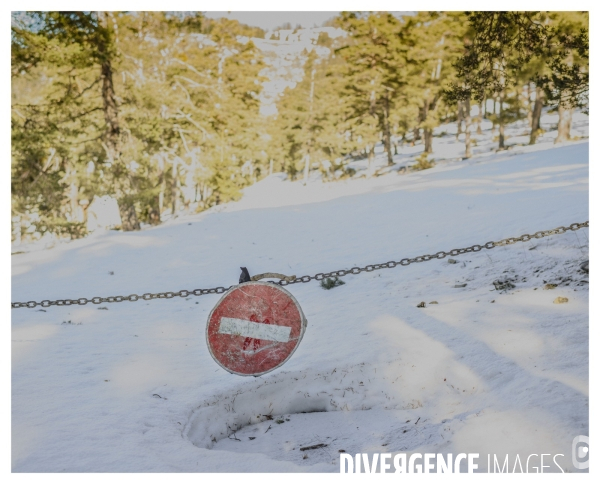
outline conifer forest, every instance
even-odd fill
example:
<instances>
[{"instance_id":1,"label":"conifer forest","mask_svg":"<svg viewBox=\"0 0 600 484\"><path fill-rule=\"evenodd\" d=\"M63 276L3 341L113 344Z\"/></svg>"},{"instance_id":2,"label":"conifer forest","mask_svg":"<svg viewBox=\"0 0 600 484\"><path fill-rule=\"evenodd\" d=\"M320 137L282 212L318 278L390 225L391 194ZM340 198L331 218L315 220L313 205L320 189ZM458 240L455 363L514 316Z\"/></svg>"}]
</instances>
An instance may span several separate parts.
<instances>
[{"instance_id":1,"label":"conifer forest","mask_svg":"<svg viewBox=\"0 0 600 484\"><path fill-rule=\"evenodd\" d=\"M293 180L306 179L310 173L320 172L325 183L352 177L348 162L358 159L373 160L377 146L393 165L393 156L402 145L422 146L422 169L434 158L434 129L444 123L458 123L465 159L472 156L473 138L483 119L493 122L497 150L506 149L505 125L518 120L528 120L530 145L541 135L540 118L544 109L559 113L557 142L568 138L573 110L587 112L589 85L588 12L463 12L451 11L401 15L385 12L342 12L317 29L284 25L270 32L229 19L211 19L198 12L13 12L11 38L11 188L12 240L35 240L47 235L60 238L78 238L87 235L88 209L95 198L112 197L122 221L117 230L130 231L158 224L181 213L195 213L240 198L242 189L280 171Z\"/></svg>"}]
</instances>

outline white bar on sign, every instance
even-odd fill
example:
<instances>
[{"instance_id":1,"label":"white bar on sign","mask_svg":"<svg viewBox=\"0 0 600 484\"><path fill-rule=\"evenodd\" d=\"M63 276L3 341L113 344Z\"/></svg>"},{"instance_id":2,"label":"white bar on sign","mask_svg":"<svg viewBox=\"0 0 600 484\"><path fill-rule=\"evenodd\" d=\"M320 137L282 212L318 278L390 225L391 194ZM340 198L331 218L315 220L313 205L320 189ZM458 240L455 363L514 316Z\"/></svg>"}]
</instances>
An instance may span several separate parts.
<instances>
[{"instance_id":1,"label":"white bar on sign","mask_svg":"<svg viewBox=\"0 0 600 484\"><path fill-rule=\"evenodd\" d=\"M272 324L259 323L241 319L234 318L222 317L220 321L219 334L228 334L264 340L283 342L288 342L291 328L286 326L280 326Z\"/></svg>"}]
</instances>

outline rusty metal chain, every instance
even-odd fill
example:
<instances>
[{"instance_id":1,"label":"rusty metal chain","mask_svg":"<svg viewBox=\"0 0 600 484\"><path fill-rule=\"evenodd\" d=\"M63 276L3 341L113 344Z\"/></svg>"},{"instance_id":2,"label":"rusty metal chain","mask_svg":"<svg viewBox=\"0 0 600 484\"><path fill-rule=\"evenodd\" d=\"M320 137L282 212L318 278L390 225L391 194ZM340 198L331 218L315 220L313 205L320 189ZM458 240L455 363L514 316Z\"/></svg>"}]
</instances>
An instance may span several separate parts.
<instances>
[{"instance_id":1,"label":"rusty metal chain","mask_svg":"<svg viewBox=\"0 0 600 484\"><path fill-rule=\"evenodd\" d=\"M406 258L399 261L390 261L385 263L368 265L364 267L356 267L324 273L319 273L313 276L304 276L289 280L282 279L276 283L282 286L299 283L305 283L314 280L321 280L332 277L341 277L351 274L357 274L401 266L407 266L412 263L416 263L474 252L513 244L519 242L526 242L532 239L538 239L553 235L566 233L568 231L576 231L584 227L589 227L589 221L581 223L574 223L567 227L562 226L551 230L539 231L533 234L524 234L518 237L511 237L495 242L491 241L482 245L476 244L466 248L438 252L432 255L424 255L412 258ZM11 308L27 308L59 306L82 305L90 303L97 304L130 301L161 299L168 299L176 297L200 296L207 294L222 294L230 289L233 285L227 288L221 287L206 289L183 290L176 292L148 293L141 295L134 294L127 296L95 297L91 298L65 299L52 301L46 300L39 302L32 301L26 302L11 302Z\"/></svg>"},{"instance_id":2,"label":"rusty metal chain","mask_svg":"<svg viewBox=\"0 0 600 484\"><path fill-rule=\"evenodd\" d=\"M11 308L33 308L37 306L45 307L56 306L84 305L90 303L96 304L109 303L128 301L134 302L141 299L147 301L155 299L168 299L176 297L187 297L191 295L198 296L209 294L222 294L234 286L230 286L229 288L219 287L208 289L182 290L177 292L147 293L140 295L134 294L127 296L93 297L89 299L85 298L73 299L64 299L52 301L48 300L44 300L40 302L31 301L27 302L15 302L11 303Z\"/></svg>"},{"instance_id":3,"label":"rusty metal chain","mask_svg":"<svg viewBox=\"0 0 600 484\"><path fill-rule=\"evenodd\" d=\"M424 255L413 258L406 258L399 261L390 261L385 263L379 264L368 265L364 267L356 267L346 270L341 270L324 273L319 273L313 276L305 276L296 278L294 281L289 282L282 280L277 283L283 286L291 284L308 282L314 279L319 281L331 277L342 277L349 274L358 274L362 272L371 272L377 270L396 267L397 265L406 266L412 263L428 261L434 259L442 259L448 256L455 256L467 253L476 252L486 249L514 244L517 242L525 242L535 238L538 239L552 235L565 233L570 230L575 231L585 227L589 227L589 221L581 223L574 223L567 227L562 226L551 230L539 231L532 235L528 234L524 234L518 237L513 237L501 240L497 242L488 242L482 245L477 244L463 249L454 249L447 252L441 251L431 255Z\"/></svg>"}]
</instances>

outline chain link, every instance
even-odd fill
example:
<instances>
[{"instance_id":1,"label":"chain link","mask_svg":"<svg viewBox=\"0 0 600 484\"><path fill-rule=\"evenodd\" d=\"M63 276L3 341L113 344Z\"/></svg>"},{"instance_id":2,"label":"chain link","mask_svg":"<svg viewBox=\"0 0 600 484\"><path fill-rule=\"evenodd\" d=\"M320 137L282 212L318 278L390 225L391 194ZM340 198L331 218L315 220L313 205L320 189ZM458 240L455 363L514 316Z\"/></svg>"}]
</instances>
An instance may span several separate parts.
<instances>
[{"instance_id":1,"label":"chain link","mask_svg":"<svg viewBox=\"0 0 600 484\"><path fill-rule=\"evenodd\" d=\"M281 280L276 283L282 286L300 283L306 283L312 280L321 280L332 277L341 277L351 274L357 274L395 267L399 265L403 266L435 259L442 259L448 256L456 256L464 254L513 244L519 242L526 242L532 239L537 239L558 234L563 234L570 230L575 231L585 227L589 227L589 221L581 223L574 223L567 227L558 227L554 229L536 232L532 235L524 234L518 237L511 237L495 242L491 241L482 245L476 244L467 248L455 249L446 252L442 251L432 255L425 255L377 264L371 264L364 267L356 267L324 273L319 273L313 276L308 275L299 277L292 281ZM128 296L117 296L70 299L50 301L50 300L22 302L11 302L11 308L28 308L58 306L85 305L89 303L98 304L128 301L134 302L140 299L148 301L154 299L170 299L176 297L187 297L191 295L198 296L209 294L222 294L235 286L226 287L220 287L205 289L183 290L176 292L146 293L142 295L132 294Z\"/></svg>"},{"instance_id":2,"label":"chain link","mask_svg":"<svg viewBox=\"0 0 600 484\"><path fill-rule=\"evenodd\" d=\"M229 288L221 287L207 289L183 290L176 292L146 293L142 295L132 294L128 296L114 296L104 297L82 298L74 300L70 299L58 300L52 301L48 300L44 300L40 302L31 301L27 302L19 302L11 303L11 308L34 308L38 306L44 307L59 306L84 305L89 303L96 304L120 302L127 301L134 302L141 299L147 301L155 299L170 299L176 297L187 297L191 295L198 296L209 294L222 294L234 286L227 287Z\"/></svg>"},{"instance_id":3,"label":"chain link","mask_svg":"<svg viewBox=\"0 0 600 484\"><path fill-rule=\"evenodd\" d=\"M456 256L468 253L509 245L519 242L525 242L535 238L539 239L547 236L566 233L568 230L575 231L585 227L589 227L589 221L581 223L574 223L567 227L560 227L550 230L536 232L534 235L524 234L518 237L512 237L501 240L497 242L490 241L482 245L476 244L467 248L455 249L446 252L442 251L432 255L424 255L411 258L406 258L399 261L390 261L386 263L368 265L364 267L356 267L346 270L341 270L324 273L319 273L313 276L305 276L297 278L293 281L279 281L278 284L284 286L291 284L310 282L312 280L322 280L326 278L337 277L342 277L349 274L358 274L362 272L371 272L377 270L388 268L393 268L398 265L405 266L434 259L442 259L448 256Z\"/></svg>"}]
</instances>

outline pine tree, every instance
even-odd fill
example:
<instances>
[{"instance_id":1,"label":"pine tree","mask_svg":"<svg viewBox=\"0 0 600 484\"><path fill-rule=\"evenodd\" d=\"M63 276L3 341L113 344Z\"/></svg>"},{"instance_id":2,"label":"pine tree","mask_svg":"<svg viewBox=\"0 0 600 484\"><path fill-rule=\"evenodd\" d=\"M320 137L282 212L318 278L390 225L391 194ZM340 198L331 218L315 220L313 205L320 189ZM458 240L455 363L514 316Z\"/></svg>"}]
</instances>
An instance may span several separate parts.
<instances>
[{"instance_id":1,"label":"pine tree","mask_svg":"<svg viewBox=\"0 0 600 484\"><path fill-rule=\"evenodd\" d=\"M404 90L406 96L410 98L410 102L418 102L418 113L416 117L416 128L423 130L424 146L424 151L430 154L433 150L433 129L439 125L441 120L441 114L438 109L445 101L444 96L444 89L447 84L456 80L455 72L452 66L462 51L467 33L466 18L463 12L421 12L406 19L406 40L410 47L408 54L409 63L411 67L407 85ZM467 114L468 125L466 143L467 158L470 156L470 105L464 110ZM460 112L462 108L454 103L454 107Z\"/></svg>"},{"instance_id":2,"label":"pine tree","mask_svg":"<svg viewBox=\"0 0 600 484\"><path fill-rule=\"evenodd\" d=\"M22 222L29 225L29 231L41 234L51 232L76 237L86 232L80 202L94 194L96 181L86 173L86 164L103 156L98 141L103 135L102 100L100 94L100 77L93 67L80 35L73 43L64 42L61 36L61 16L29 12L14 18L12 30L12 179L13 211L23 215Z\"/></svg>"},{"instance_id":3,"label":"pine tree","mask_svg":"<svg viewBox=\"0 0 600 484\"><path fill-rule=\"evenodd\" d=\"M480 101L489 93L499 98L501 111L499 115L500 135L499 147L503 148L503 107L507 90L518 82L523 66L542 60L545 69L538 68L531 72L531 81L544 90L546 99L549 103L562 106L561 110L568 107L585 105L589 88L588 56L589 52L587 17L585 13L575 22L559 22L560 13L550 14L539 12L472 12L467 15L474 34L473 41L468 45L465 53L456 63L457 73L463 84L454 83L448 91L448 98L460 100L471 96ZM539 122L536 118L541 109L539 105L533 119L534 128L539 128ZM535 134L532 125L532 141L535 141Z\"/></svg>"},{"instance_id":4,"label":"pine tree","mask_svg":"<svg viewBox=\"0 0 600 484\"><path fill-rule=\"evenodd\" d=\"M573 107L586 106L588 98L589 74L589 43L588 38L589 12L552 12L548 14L551 36L547 43L548 68L543 71L543 75L537 75L538 82L542 85L551 104L556 105L559 113L558 133L555 142L561 142L569 139Z\"/></svg>"},{"instance_id":5,"label":"pine tree","mask_svg":"<svg viewBox=\"0 0 600 484\"><path fill-rule=\"evenodd\" d=\"M250 38L263 32L228 20L207 21L199 14L169 14L157 12L114 13L45 12L28 14L15 20L13 28L13 209L16 213L34 213L38 230L82 232L85 218L78 203L106 193L118 196L124 230L139 228L138 218L153 223L160 221L161 211L167 207L174 213L193 202L203 209L238 196L240 188L255 180L268 164L263 144L265 130L259 112L262 58ZM241 167L245 164L252 167L251 173L243 175Z\"/></svg>"},{"instance_id":6,"label":"pine tree","mask_svg":"<svg viewBox=\"0 0 600 484\"><path fill-rule=\"evenodd\" d=\"M202 210L239 197L241 189L277 169L306 179L311 168L319 167L325 177L337 177L349 158L367 157L372 167L376 144L381 142L390 165L399 142L423 140L425 154L432 152L434 129L443 122L457 122L465 138L465 158L471 156L471 103L478 103L480 117L486 100L493 100L493 113L485 113L498 129L498 148L505 147L504 125L526 115L531 123L530 143L536 143L543 105L559 109L558 142L569 138L572 107L586 105L589 86L588 13L575 12L425 12L397 17L389 13L341 13L332 24L344 29L348 36L331 39L324 32L302 57L303 79L280 96L277 115L269 118L259 114L265 61L252 40L264 36L261 30L229 20L211 20L196 12L15 12L11 38L12 111L12 210L15 233L27 236L47 232L78 237L85 234L86 207L95 196L110 195L117 197L124 230L135 230L142 223L159 223L167 215L175 216L182 210Z\"/></svg>"},{"instance_id":7,"label":"pine tree","mask_svg":"<svg viewBox=\"0 0 600 484\"><path fill-rule=\"evenodd\" d=\"M391 114L406 82L407 66L407 46L403 39L402 22L391 13L378 13L360 14L343 12L337 21L337 25L349 33L347 44L336 51L347 62L344 74L346 81L344 95L349 99L347 119L355 126L352 133L358 143L358 147L364 149L368 154L370 165L374 157L374 147L379 140L383 140L389 165L393 163L391 140Z\"/></svg>"},{"instance_id":8,"label":"pine tree","mask_svg":"<svg viewBox=\"0 0 600 484\"><path fill-rule=\"evenodd\" d=\"M316 46L321 47L318 55L315 50L306 53L303 79L292 88L287 88L277 103L278 114L271 121L271 139L270 156L283 159L282 168L293 177L300 175L304 176L313 163L321 161L320 166L326 176L331 176L342 164L342 157L353 149L348 142L345 99L339 95L345 83L341 70L344 66L343 60L334 53L337 44L324 33L317 39Z\"/></svg>"},{"instance_id":9,"label":"pine tree","mask_svg":"<svg viewBox=\"0 0 600 484\"><path fill-rule=\"evenodd\" d=\"M80 87L82 78L89 78L88 86L80 88L81 94L91 89L100 94L101 105L90 107L78 115L77 119L79 131L94 126L93 135L105 152L98 161L108 167L112 180L112 186L117 196L124 230L135 230L140 228L133 204L132 196L134 191L126 164L121 156L122 133L119 118L119 110L113 82L113 62L117 55L114 43L113 25L114 21L111 14L100 12L43 12L30 14L38 26L36 33L19 28L13 29L15 39L20 39L15 44L13 61L17 65L23 57L34 60L28 64L30 69L41 64L49 64L52 58L42 49L35 49L40 45L51 44L72 54L60 62L65 72L70 70L69 82L60 99L53 99L57 105L66 107L75 104L73 100L73 85ZM100 108L103 114L104 126L98 126L97 112Z\"/></svg>"}]
</instances>

